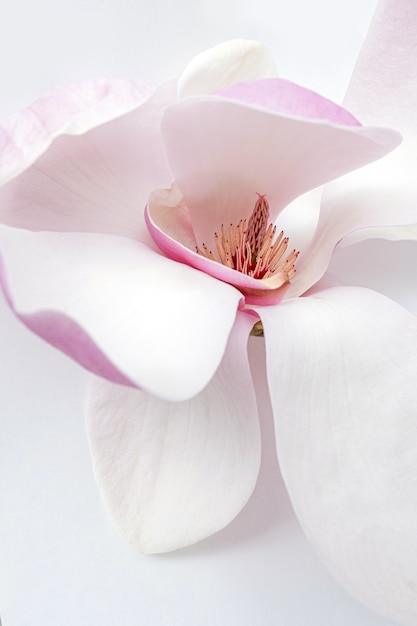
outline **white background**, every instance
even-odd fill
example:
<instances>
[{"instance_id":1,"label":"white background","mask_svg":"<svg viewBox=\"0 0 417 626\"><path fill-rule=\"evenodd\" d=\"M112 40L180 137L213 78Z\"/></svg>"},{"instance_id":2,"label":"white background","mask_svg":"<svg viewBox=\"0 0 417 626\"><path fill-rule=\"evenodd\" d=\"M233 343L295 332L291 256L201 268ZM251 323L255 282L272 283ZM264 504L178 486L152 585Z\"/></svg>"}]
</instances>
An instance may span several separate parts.
<instances>
[{"instance_id":1,"label":"white background","mask_svg":"<svg viewBox=\"0 0 417 626\"><path fill-rule=\"evenodd\" d=\"M226 529L202 543L181 552L151 557L143 557L121 539L102 508L93 480L83 421L83 397L89 375L20 326L0 299L0 613L3 626L303 626L388 626L392 623L378 617L349 597L328 575L305 540L291 510L275 461L271 423L267 405L262 420L265 432L264 461L256 493L240 516ZM16 0L1 11L0 64L0 113L1 117L27 104L55 84L101 76L134 76L153 83L177 74L195 53L225 39L237 36L264 40L274 53L282 75L340 101L376 3L372 0L257 0L246 4L240 0L139 0L72 0L66 4L48 0ZM375 285L417 310L409 291L401 287L407 257L416 256L414 244L407 244L393 265L386 259L396 245L378 242L369 256L369 246L359 245L357 267L346 252L340 254L335 267L339 273L351 274L353 282ZM253 358L262 383L262 339L252 341ZM358 276L357 269L365 259L374 259L368 273ZM385 280L377 283L382 264Z\"/></svg>"}]
</instances>

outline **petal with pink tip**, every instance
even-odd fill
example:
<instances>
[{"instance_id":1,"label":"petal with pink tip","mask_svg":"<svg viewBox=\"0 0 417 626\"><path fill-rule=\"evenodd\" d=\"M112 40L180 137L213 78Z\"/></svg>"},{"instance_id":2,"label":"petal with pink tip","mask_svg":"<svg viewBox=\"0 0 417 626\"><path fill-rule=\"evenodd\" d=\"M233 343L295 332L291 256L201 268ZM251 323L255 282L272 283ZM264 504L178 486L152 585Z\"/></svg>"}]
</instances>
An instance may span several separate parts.
<instances>
[{"instance_id":1,"label":"petal with pink tip","mask_svg":"<svg viewBox=\"0 0 417 626\"><path fill-rule=\"evenodd\" d=\"M150 250L138 242L122 237L85 233L36 233L2 226L0 230L0 248L4 266L3 287L17 315L35 332L93 371L118 382L129 382L157 396L170 400L184 400L198 393L209 381L220 363L241 297L240 293L231 287L189 267L169 260Z\"/></svg>"},{"instance_id":2,"label":"petal with pink tip","mask_svg":"<svg viewBox=\"0 0 417 626\"><path fill-rule=\"evenodd\" d=\"M417 534L417 452L417 319L398 305L380 294L363 288L337 287L308 297L291 300L273 309L259 309L265 332L268 379L275 419L277 449L283 475L296 512L308 537L329 569L350 592L373 609L400 623L414 625L417 619Z\"/></svg>"},{"instance_id":3,"label":"petal with pink tip","mask_svg":"<svg viewBox=\"0 0 417 626\"><path fill-rule=\"evenodd\" d=\"M10 120L0 131L0 141L3 145L0 167L3 180L12 179L0 188L0 218L3 223L33 230L86 231L127 235L147 241L148 237L143 224L143 210L149 193L154 187L171 184L172 178L159 131L160 120L164 108L175 100L175 84L169 83L160 87L152 94L125 81L108 82L99 81L56 90Z\"/></svg>"},{"instance_id":4,"label":"petal with pink tip","mask_svg":"<svg viewBox=\"0 0 417 626\"><path fill-rule=\"evenodd\" d=\"M172 403L156 399L143 392L98 381L92 386L87 413L87 425L96 478L106 505L115 523L128 540L145 553L155 553L173 550L192 544L223 528L237 515L249 498L255 485L260 463L260 436L255 397L247 356L247 341L254 319L247 314L239 313L230 337L222 363L209 385L196 397L186 402Z\"/></svg>"},{"instance_id":5,"label":"petal with pink tip","mask_svg":"<svg viewBox=\"0 0 417 626\"><path fill-rule=\"evenodd\" d=\"M273 57L265 45L257 41L238 39L234 39L219 44L202 52L192 59L186 67L181 76L178 83L178 90L179 98L185 98L193 95L206 94L241 81L276 76L276 67Z\"/></svg>"},{"instance_id":6,"label":"petal with pink tip","mask_svg":"<svg viewBox=\"0 0 417 626\"><path fill-rule=\"evenodd\" d=\"M172 171L185 199L197 241L213 249L213 234L223 224L235 223L251 214L258 193L265 194L270 205L272 221L291 200L305 192L349 171L381 157L398 145L399 139L397 133L388 130L336 125L325 121L311 120L287 116L213 96L190 98L166 109L162 124L162 130Z\"/></svg>"},{"instance_id":7,"label":"petal with pink tip","mask_svg":"<svg viewBox=\"0 0 417 626\"><path fill-rule=\"evenodd\" d=\"M216 95L250 104L285 115L307 119L325 120L343 126L361 126L360 122L348 111L335 103L313 91L285 79L269 78L270 79L253 80L239 83L216 91Z\"/></svg>"}]
</instances>

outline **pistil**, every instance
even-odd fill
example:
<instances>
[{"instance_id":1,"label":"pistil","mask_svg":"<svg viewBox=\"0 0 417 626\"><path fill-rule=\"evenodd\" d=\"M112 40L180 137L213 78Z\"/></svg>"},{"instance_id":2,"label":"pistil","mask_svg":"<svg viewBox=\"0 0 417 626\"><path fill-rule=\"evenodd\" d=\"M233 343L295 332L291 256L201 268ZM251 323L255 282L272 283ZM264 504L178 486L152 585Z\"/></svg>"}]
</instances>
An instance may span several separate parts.
<instances>
[{"instance_id":1,"label":"pistil","mask_svg":"<svg viewBox=\"0 0 417 626\"><path fill-rule=\"evenodd\" d=\"M214 234L217 256L203 242L202 249L196 246L196 252L205 257L251 277L259 280L275 277L282 284L289 282L296 272L295 265L299 252L294 249L284 258L287 251L289 238L284 236L284 232L276 233L276 227L269 223L269 205L264 195L258 194L258 199L249 220L240 220L236 226L230 224L228 228L222 224L219 232Z\"/></svg>"}]
</instances>

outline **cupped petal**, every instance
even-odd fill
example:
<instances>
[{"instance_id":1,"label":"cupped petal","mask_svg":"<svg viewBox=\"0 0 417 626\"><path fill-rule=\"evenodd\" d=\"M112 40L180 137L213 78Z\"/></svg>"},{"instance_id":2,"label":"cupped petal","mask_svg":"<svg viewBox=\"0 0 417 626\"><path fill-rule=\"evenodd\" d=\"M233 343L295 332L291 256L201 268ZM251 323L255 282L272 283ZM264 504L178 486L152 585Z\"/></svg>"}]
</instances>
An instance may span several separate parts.
<instances>
[{"instance_id":1,"label":"cupped petal","mask_svg":"<svg viewBox=\"0 0 417 626\"><path fill-rule=\"evenodd\" d=\"M265 332L268 378L275 418L277 448L283 475L296 512L308 537L329 569L351 593L375 610L401 623L415 625L417 617L417 504L415 495L417 491L417 319L398 305L378 293L355 287L336 287L308 297L288 301L275 309L259 308Z\"/></svg>"},{"instance_id":2,"label":"cupped petal","mask_svg":"<svg viewBox=\"0 0 417 626\"><path fill-rule=\"evenodd\" d=\"M288 283L282 281L282 276L278 275L265 280L259 280L200 254L196 252L197 243L195 239L188 211L181 192L175 183L171 189L156 190L151 195L145 210L145 220L150 234L160 250L169 258L179 262L184 263L233 286L244 294L246 303L278 304L286 294Z\"/></svg>"},{"instance_id":3,"label":"cupped petal","mask_svg":"<svg viewBox=\"0 0 417 626\"><path fill-rule=\"evenodd\" d=\"M188 98L167 109L162 122L162 130L172 171L185 199L197 241L213 248L213 234L223 224L236 223L251 214L258 193L266 195L270 206L272 221L291 200L303 193L351 170L383 156L399 143L398 134L389 130L336 125L330 122L292 117L242 103L213 96Z\"/></svg>"},{"instance_id":4,"label":"cupped petal","mask_svg":"<svg viewBox=\"0 0 417 626\"><path fill-rule=\"evenodd\" d=\"M148 240L143 221L143 211L148 195L153 188L170 184L172 178L159 130L162 111L176 99L174 82L166 83L151 93L140 86L124 81L99 81L56 90L13 118L0 129L0 144L2 148L0 171L4 183L0 190L0 221L12 226L40 230L107 232Z\"/></svg>"},{"instance_id":5,"label":"cupped petal","mask_svg":"<svg viewBox=\"0 0 417 626\"><path fill-rule=\"evenodd\" d=\"M198 396L186 402L172 403L156 399L143 392L97 380L91 388L87 412L87 426L96 478L105 503L115 523L126 538L144 553L155 553L175 550L203 539L227 525L242 509L253 491L260 465L260 435L255 396L247 357L247 341L253 322L252 316L239 312L222 362L212 381Z\"/></svg>"},{"instance_id":6,"label":"cupped petal","mask_svg":"<svg viewBox=\"0 0 417 626\"><path fill-rule=\"evenodd\" d=\"M3 260L3 288L18 317L32 330L92 371L117 382L128 382L167 400L184 400L200 392L212 377L221 360L241 297L237 290L187 266L168 260L138 242L122 237L85 233L36 233L2 226L0 230L0 249Z\"/></svg>"},{"instance_id":7,"label":"cupped petal","mask_svg":"<svg viewBox=\"0 0 417 626\"><path fill-rule=\"evenodd\" d=\"M235 83L255 79L276 76L276 68L274 60L268 48L262 43L257 41L240 39L234 39L219 44L200 53L190 61L184 70L178 82L178 91L179 99L195 95L206 94Z\"/></svg>"}]
</instances>

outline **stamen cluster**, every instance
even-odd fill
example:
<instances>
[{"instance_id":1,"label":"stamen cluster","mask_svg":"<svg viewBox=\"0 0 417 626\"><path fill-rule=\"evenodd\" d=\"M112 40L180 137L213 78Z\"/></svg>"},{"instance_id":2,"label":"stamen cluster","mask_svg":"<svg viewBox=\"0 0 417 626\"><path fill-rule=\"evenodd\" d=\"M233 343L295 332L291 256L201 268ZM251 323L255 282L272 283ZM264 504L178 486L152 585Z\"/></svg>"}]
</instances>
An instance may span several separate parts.
<instances>
[{"instance_id":1,"label":"stamen cluster","mask_svg":"<svg viewBox=\"0 0 417 626\"><path fill-rule=\"evenodd\" d=\"M218 258L203 242L202 249L196 246L196 253L256 279L264 279L280 275L283 283L289 281L296 272L294 264L300 252L293 250L283 259L288 247L288 239L282 230L276 237L276 227L271 224L267 225L269 218L269 206L265 196L258 194L258 199L249 220L241 220L235 227L232 223L227 229L222 223L220 236L216 231L214 235Z\"/></svg>"}]
</instances>

